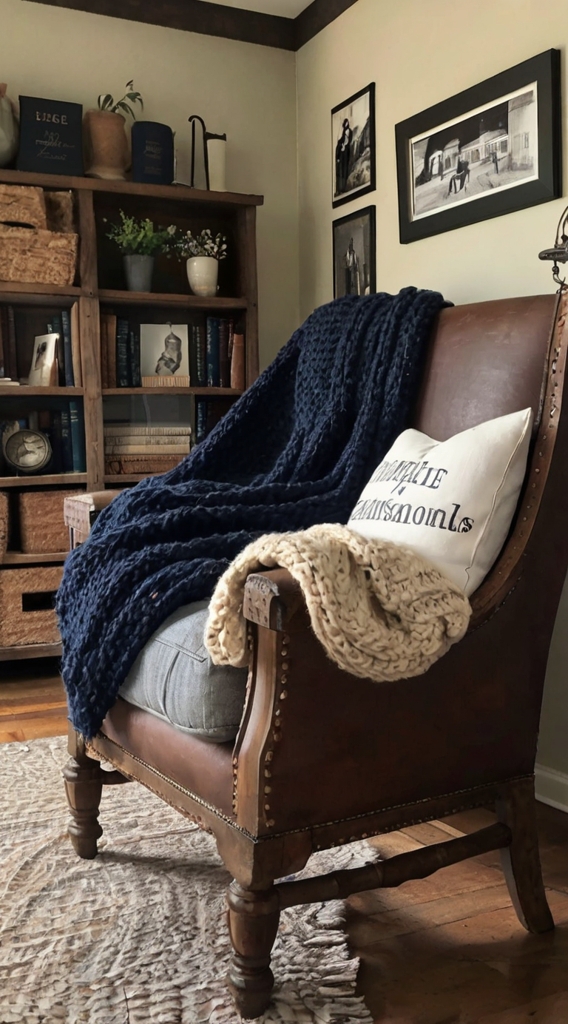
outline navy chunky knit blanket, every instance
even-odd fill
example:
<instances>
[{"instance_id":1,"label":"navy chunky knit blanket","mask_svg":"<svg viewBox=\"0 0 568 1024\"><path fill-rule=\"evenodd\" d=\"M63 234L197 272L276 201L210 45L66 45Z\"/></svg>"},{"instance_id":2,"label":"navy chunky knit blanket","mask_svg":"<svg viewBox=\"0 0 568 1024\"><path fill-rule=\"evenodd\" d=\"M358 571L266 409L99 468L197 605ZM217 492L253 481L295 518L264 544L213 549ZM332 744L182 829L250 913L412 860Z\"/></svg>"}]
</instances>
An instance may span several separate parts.
<instances>
[{"instance_id":1,"label":"navy chunky knit blanket","mask_svg":"<svg viewBox=\"0 0 568 1024\"><path fill-rule=\"evenodd\" d=\"M445 303L440 293L407 288L396 295L346 296L319 308L301 326L271 364L204 441L173 470L122 492L97 518L88 541L68 557L57 603L63 646L62 670L73 725L89 739L95 734L141 648L163 621L181 605L210 596L218 579L235 556L251 541L266 532L294 531L325 522L346 523L363 486L406 422L417 393L425 348L433 318Z\"/></svg>"}]
</instances>

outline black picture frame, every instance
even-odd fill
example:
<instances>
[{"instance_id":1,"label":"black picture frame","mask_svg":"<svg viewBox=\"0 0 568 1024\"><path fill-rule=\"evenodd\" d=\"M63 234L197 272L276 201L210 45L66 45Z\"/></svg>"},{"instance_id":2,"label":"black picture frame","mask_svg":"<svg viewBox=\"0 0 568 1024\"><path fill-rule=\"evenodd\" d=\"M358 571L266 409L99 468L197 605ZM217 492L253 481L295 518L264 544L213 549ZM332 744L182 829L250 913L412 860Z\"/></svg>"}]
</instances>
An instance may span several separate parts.
<instances>
[{"instance_id":1,"label":"black picture frame","mask_svg":"<svg viewBox=\"0 0 568 1024\"><path fill-rule=\"evenodd\" d=\"M559 198L562 193L560 71L560 50L550 49L486 80L395 125L400 239L401 243L406 243Z\"/></svg>"},{"instance_id":2,"label":"black picture frame","mask_svg":"<svg viewBox=\"0 0 568 1024\"><path fill-rule=\"evenodd\" d=\"M335 107L331 111L332 151L332 206L335 208L376 189L375 118L375 83L371 83Z\"/></svg>"},{"instance_id":3,"label":"black picture frame","mask_svg":"<svg viewBox=\"0 0 568 1024\"><path fill-rule=\"evenodd\" d=\"M332 221L333 269L334 299L349 294L370 294L376 292L376 219L375 206L369 206ZM353 265L349 267L347 256L351 241L355 257Z\"/></svg>"}]
</instances>

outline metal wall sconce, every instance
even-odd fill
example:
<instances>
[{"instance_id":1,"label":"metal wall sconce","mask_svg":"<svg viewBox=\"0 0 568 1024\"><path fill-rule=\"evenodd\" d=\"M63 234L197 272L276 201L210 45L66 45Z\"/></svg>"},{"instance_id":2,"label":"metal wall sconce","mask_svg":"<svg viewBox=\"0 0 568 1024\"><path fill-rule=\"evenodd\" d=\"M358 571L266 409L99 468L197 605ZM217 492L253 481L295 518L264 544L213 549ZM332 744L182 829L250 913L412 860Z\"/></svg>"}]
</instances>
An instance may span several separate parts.
<instances>
[{"instance_id":1,"label":"metal wall sconce","mask_svg":"<svg viewBox=\"0 0 568 1024\"><path fill-rule=\"evenodd\" d=\"M559 278L559 263L568 263L568 205L562 213L558 222L554 246L539 253L539 259L544 260L549 260L553 262L552 270L553 280L559 285L561 289L565 287L566 278Z\"/></svg>"},{"instance_id":2,"label":"metal wall sconce","mask_svg":"<svg viewBox=\"0 0 568 1024\"><path fill-rule=\"evenodd\" d=\"M202 130L202 137L205 180L207 190L225 191L225 154L226 134L214 134L207 131L204 121L199 115L191 115L188 119L192 127L192 146L190 187L195 188L196 125L196 121L200 123Z\"/></svg>"}]
</instances>

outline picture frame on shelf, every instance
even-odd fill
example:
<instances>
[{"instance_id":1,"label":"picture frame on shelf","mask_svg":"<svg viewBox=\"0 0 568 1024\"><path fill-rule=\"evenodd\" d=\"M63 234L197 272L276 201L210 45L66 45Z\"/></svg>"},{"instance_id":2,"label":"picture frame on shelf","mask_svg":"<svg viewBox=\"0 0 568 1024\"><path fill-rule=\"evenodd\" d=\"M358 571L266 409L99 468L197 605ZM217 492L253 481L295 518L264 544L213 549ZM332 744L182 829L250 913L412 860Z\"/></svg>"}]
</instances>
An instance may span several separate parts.
<instances>
[{"instance_id":1,"label":"picture frame on shelf","mask_svg":"<svg viewBox=\"0 0 568 1024\"><path fill-rule=\"evenodd\" d=\"M344 217L335 220L332 225L333 235L333 261L334 299L348 294L361 295L370 294L376 292L376 215L374 206L368 206Z\"/></svg>"},{"instance_id":2,"label":"picture frame on shelf","mask_svg":"<svg viewBox=\"0 0 568 1024\"><path fill-rule=\"evenodd\" d=\"M332 144L332 206L335 208L376 189L375 124L375 83L371 83L333 108L331 112Z\"/></svg>"},{"instance_id":3,"label":"picture frame on shelf","mask_svg":"<svg viewBox=\"0 0 568 1024\"><path fill-rule=\"evenodd\" d=\"M188 324L173 324L169 323L155 324L140 324L140 372L142 378L157 378L154 383L166 386L179 381L180 387L188 383L190 374L188 328Z\"/></svg>"},{"instance_id":4,"label":"picture frame on shelf","mask_svg":"<svg viewBox=\"0 0 568 1024\"><path fill-rule=\"evenodd\" d=\"M58 382L57 347L60 336L57 332L35 336L30 368L27 382L29 386L56 386Z\"/></svg>"},{"instance_id":5,"label":"picture frame on shelf","mask_svg":"<svg viewBox=\"0 0 568 1024\"><path fill-rule=\"evenodd\" d=\"M560 50L550 49L494 76L395 125L400 241L406 243L552 200L562 195L561 153Z\"/></svg>"}]
</instances>

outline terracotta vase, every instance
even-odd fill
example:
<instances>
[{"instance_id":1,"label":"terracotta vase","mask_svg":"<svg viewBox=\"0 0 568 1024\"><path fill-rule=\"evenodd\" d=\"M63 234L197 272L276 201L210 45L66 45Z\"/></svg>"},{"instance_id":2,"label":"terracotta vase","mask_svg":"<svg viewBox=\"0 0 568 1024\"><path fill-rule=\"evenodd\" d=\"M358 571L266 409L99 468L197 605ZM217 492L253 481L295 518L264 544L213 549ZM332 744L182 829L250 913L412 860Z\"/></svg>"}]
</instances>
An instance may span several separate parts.
<instances>
[{"instance_id":1,"label":"terracotta vase","mask_svg":"<svg viewBox=\"0 0 568 1024\"><path fill-rule=\"evenodd\" d=\"M122 115L108 111L91 109L87 111L84 117L87 176L110 180L123 180L131 162L130 147L125 128L125 119Z\"/></svg>"}]
</instances>

